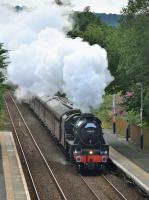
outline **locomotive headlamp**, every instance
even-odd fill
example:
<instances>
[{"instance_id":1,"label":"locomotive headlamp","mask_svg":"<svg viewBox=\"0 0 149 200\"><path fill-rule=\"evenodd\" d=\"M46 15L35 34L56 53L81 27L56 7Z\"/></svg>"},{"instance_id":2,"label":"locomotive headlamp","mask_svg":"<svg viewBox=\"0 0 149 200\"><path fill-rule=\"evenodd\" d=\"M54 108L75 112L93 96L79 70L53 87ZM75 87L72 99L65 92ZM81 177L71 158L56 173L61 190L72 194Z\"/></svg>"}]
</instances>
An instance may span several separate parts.
<instances>
[{"instance_id":1,"label":"locomotive headlamp","mask_svg":"<svg viewBox=\"0 0 149 200\"><path fill-rule=\"evenodd\" d=\"M108 151L106 150L104 151L103 152L102 150L101 155L107 155L108 153Z\"/></svg>"},{"instance_id":2,"label":"locomotive headlamp","mask_svg":"<svg viewBox=\"0 0 149 200\"><path fill-rule=\"evenodd\" d=\"M74 153L77 154L77 150L75 149Z\"/></svg>"},{"instance_id":3,"label":"locomotive headlamp","mask_svg":"<svg viewBox=\"0 0 149 200\"><path fill-rule=\"evenodd\" d=\"M89 154L92 155L93 153L92 149L91 151L90 149Z\"/></svg>"},{"instance_id":4,"label":"locomotive headlamp","mask_svg":"<svg viewBox=\"0 0 149 200\"><path fill-rule=\"evenodd\" d=\"M108 154L108 150L107 152L105 149L104 154Z\"/></svg>"}]
</instances>

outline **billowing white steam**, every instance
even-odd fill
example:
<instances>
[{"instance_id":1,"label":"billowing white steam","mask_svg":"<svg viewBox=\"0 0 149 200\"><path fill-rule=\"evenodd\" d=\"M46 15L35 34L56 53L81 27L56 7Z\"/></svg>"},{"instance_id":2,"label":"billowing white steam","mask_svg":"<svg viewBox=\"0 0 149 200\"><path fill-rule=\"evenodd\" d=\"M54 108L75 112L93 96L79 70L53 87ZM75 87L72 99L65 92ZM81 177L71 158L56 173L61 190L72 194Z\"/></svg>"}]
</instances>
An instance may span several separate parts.
<instances>
[{"instance_id":1,"label":"billowing white steam","mask_svg":"<svg viewBox=\"0 0 149 200\"><path fill-rule=\"evenodd\" d=\"M68 19L69 9L65 7L59 7L51 3L41 5L35 9L18 13L3 7L0 8L1 15L0 22L0 42L4 43L9 50L10 64L7 71L8 73L8 80L19 86L19 89L17 93L20 97L24 96L29 92L37 95L41 94L54 95L57 91L61 91L65 92L72 102L84 110L87 111L89 107L97 107L102 101L102 97L104 93L104 90L109 83L113 80L108 69L107 55L105 50L97 45L90 46L87 42L83 42L81 38L72 39L67 37L64 31L66 28L72 28Z\"/></svg>"}]
</instances>

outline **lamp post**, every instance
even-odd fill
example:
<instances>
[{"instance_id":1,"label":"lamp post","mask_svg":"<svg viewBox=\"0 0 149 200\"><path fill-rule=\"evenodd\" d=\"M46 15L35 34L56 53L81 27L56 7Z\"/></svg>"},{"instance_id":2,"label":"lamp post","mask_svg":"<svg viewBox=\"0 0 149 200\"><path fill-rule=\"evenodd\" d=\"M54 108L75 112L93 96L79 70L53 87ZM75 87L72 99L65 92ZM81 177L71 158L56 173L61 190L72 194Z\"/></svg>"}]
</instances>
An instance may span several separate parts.
<instances>
[{"instance_id":1,"label":"lamp post","mask_svg":"<svg viewBox=\"0 0 149 200\"><path fill-rule=\"evenodd\" d=\"M140 90L141 92L140 97L141 95L140 104L140 148L143 149L144 145L144 140L143 125L143 84L144 83L140 82L136 84L139 86L140 86Z\"/></svg>"},{"instance_id":2,"label":"lamp post","mask_svg":"<svg viewBox=\"0 0 149 200\"><path fill-rule=\"evenodd\" d=\"M114 93L113 98L113 133L116 134L116 97Z\"/></svg>"}]
</instances>

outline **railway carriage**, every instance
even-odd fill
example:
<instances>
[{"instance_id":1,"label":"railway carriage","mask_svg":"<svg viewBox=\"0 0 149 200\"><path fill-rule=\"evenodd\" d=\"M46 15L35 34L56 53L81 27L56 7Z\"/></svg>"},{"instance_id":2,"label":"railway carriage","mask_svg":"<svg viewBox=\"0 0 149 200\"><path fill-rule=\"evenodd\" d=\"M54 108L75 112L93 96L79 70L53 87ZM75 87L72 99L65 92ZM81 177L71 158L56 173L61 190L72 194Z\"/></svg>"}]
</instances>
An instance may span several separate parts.
<instances>
[{"instance_id":1,"label":"railway carriage","mask_svg":"<svg viewBox=\"0 0 149 200\"><path fill-rule=\"evenodd\" d=\"M56 96L52 98L47 96L41 97L35 97L30 100L29 104L32 109L38 116L44 124L49 129L51 133L61 145L64 149L66 153L68 158L76 163L78 169L81 170L85 168L89 169L93 169L97 168L99 169L103 169L108 160L109 156L109 146L105 144L102 131L101 122L98 118L93 115L89 113L83 113L78 109L64 99Z\"/></svg>"}]
</instances>

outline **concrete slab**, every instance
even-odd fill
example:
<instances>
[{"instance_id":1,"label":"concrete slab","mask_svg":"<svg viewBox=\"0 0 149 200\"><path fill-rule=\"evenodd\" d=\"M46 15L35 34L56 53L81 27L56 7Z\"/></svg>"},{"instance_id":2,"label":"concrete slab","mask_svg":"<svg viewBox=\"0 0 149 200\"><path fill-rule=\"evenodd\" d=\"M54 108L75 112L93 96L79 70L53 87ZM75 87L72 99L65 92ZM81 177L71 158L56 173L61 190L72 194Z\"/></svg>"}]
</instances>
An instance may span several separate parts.
<instances>
[{"instance_id":1,"label":"concrete slab","mask_svg":"<svg viewBox=\"0 0 149 200\"><path fill-rule=\"evenodd\" d=\"M1 148L2 162L3 174L5 185L5 190L3 187L3 189L5 192L4 200L6 199L7 200L30 200L30 197L29 192L27 186L22 168L17 151L15 145L12 133L8 132L0 132L0 140Z\"/></svg>"},{"instance_id":2,"label":"concrete slab","mask_svg":"<svg viewBox=\"0 0 149 200\"><path fill-rule=\"evenodd\" d=\"M138 166L121 154L115 150L111 147L110 148L110 158L115 165L119 168L131 179L143 190L149 195L149 173L145 172L143 169Z\"/></svg>"},{"instance_id":3,"label":"concrete slab","mask_svg":"<svg viewBox=\"0 0 149 200\"><path fill-rule=\"evenodd\" d=\"M112 133L112 130L110 130L104 129L104 137L106 141L110 146L110 158L115 165L119 168L130 178L143 190L149 195L149 154L144 152L139 149L135 148L128 142L127 143L125 142L115 134Z\"/></svg>"},{"instance_id":4,"label":"concrete slab","mask_svg":"<svg viewBox=\"0 0 149 200\"><path fill-rule=\"evenodd\" d=\"M130 160L145 171L145 172L149 173L149 153L145 153L145 152L139 149L135 148L128 142L123 142L123 140L116 135L111 133L113 131L107 130L105 128L104 133L104 137L107 143L111 146L117 151Z\"/></svg>"},{"instance_id":5,"label":"concrete slab","mask_svg":"<svg viewBox=\"0 0 149 200\"><path fill-rule=\"evenodd\" d=\"M0 198L1 200L5 200L6 198L5 181L4 178L3 167L2 156L1 149L1 145L0 147Z\"/></svg>"}]
</instances>

